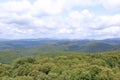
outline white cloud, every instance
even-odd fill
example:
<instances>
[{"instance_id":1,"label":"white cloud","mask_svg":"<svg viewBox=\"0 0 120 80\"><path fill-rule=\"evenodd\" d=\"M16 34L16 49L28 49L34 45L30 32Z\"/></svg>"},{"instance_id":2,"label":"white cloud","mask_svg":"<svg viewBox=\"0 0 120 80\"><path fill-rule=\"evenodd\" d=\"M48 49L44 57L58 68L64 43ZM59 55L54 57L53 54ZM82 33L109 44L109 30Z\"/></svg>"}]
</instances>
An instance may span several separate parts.
<instances>
[{"instance_id":1,"label":"white cloud","mask_svg":"<svg viewBox=\"0 0 120 80\"><path fill-rule=\"evenodd\" d=\"M109 13L107 16L103 14L99 14L99 15L93 12L94 11L91 12L88 7L93 7L102 6L106 9L109 10L109 8L112 9L119 10L119 0L114 0L115 2L112 0L67 0L36 0L32 2L34 3L29 2L29 0L14 0L12 1L4 2L0 3L0 8L1 6L0 13L0 37L3 38L9 38L8 36L12 36L10 38L37 38L42 37L47 38L45 37L52 38L67 38L74 39L74 38L78 39L91 38L98 39L114 37L120 37L118 34L120 30L120 13L111 15ZM74 10L75 7L81 8L82 7L84 9L76 9Z\"/></svg>"},{"instance_id":2,"label":"white cloud","mask_svg":"<svg viewBox=\"0 0 120 80\"><path fill-rule=\"evenodd\" d=\"M120 10L120 0L102 0L102 4L106 9L111 10Z\"/></svg>"},{"instance_id":3,"label":"white cloud","mask_svg":"<svg viewBox=\"0 0 120 80\"><path fill-rule=\"evenodd\" d=\"M51 15L55 15L61 13L64 9L65 8L64 5L66 0L36 0L34 4L33 5L34 9L39 10L41 12L43 12Z\"/></svg>"},{"instance_id":4,"label":"white cloud","mask_svg":"<svg viewBox=\"0 0 120 80\"><path fill-rule=\"evenodd\" d=\"M29 11L32 7L30 3L28 1L24 0L22 1L10 1L2 3L0 3L0 8L1 6L0 12L5 12L10 13L14 12L12 13L23 13Z\"/></svg>"}]
</instances>

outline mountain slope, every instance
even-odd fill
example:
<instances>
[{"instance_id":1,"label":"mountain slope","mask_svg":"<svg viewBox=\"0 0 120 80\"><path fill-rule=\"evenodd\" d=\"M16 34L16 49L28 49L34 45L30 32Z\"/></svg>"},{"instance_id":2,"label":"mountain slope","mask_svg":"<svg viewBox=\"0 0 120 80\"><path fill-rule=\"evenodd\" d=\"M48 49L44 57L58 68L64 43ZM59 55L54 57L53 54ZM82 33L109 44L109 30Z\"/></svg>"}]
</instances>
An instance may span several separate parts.
<instances>
[{"instance_id":1,"label":"mountain slope","mask_svg":"<svg viewBox=\"0 0 120 80\"><path fill-rule=\"evenodd\" d=\"M18 58L23 56L19 54L18 54L8 51L0 51L0 63L9 64L11 64L13 60L17 59Z\"/></svg>"},{"instance_id":2,"label":"mountain slope","mask_svg":"<svg viewBox=\"0 0 120 80\"><path fill-rule=\"evenodd\" d=\"M113 45L102 42L91 42L82 46L80 46L80 51L93 53L94 52L101 52L113 50L120 49L115 45Z\"/></svg>"},{"instance_id":3,"label":"mountain slope","mask_svg":"<svg viewBox=\"0 0 120 80\"><path fill-rule=\"evenodd\" d=\"M120 49L120 43L119 45L120 40L118 38L117 41L113 39L103 40L59 40L43 39L30 39L28 40L18 40L4 41L0 42L0 50L6 50L11 51L17 53L28 55L39 54L39 53L54 52L62 52L60 51L64 52L64 51L68 52L72 51L73 52L85 52L92 53L101 52L115 50Z\"/></svg>"}]
</instances>

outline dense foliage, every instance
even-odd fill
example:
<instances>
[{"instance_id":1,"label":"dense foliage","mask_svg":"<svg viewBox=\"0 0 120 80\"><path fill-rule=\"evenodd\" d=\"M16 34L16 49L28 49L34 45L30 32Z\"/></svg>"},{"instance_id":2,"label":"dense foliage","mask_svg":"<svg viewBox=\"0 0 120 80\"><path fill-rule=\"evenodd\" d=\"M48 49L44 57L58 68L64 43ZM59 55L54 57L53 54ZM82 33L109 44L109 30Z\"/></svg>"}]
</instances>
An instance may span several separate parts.
<instances>
[{"instance_id":1,"label":"dense foliage","mask_svg":"<svg viewBox=\"0 0 120 80\"><path fill-rule=\"evenodd\" d=\"M11 64L13 60L14 60L22 56L22 55L17 54L13 52L7 51L0 51L0 63L9 64Z\"/></svg>"},{"instance_id":2,"label":"dense foliage","mask_svg":"<svg viewBox=\"0 0 120 80\"><path fill-rule=\"evenodd\" d=\"M0 64L0 80L120 80L120 51L113 51L111 52L102 53L94 54L77 55L73 55L59 56L54 57L40 56L36 56L20 58L14 61L15 62L11 65L4 64Z\"/></svg>"}]
</instances>

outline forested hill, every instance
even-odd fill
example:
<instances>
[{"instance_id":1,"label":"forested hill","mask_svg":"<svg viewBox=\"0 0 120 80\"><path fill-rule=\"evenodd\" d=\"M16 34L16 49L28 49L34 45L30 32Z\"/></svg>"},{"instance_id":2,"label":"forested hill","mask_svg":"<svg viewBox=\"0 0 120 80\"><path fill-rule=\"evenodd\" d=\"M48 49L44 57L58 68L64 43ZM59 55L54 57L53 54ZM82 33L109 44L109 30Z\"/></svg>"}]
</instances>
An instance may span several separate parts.
<instances>
[{"instance_id":1,"label":"forested hill","mask_svg":"<svg viewBox=\"0 0 120 80\"><path fill-rule=\"evenodd\" d=\"M0 64L0 80L120 80L120 50L116 51L114 51L102 53L92 54L86 54L82 55L76 54L58 56L50 57L43 55L45 56L35 56L27 57L16 59L12 65L2 64Z\"/></svg>"},{"instance_id":2,"label":"forested hill","mask_svg":"<svg viewBox=\"0 0 120 80\"><path fill-rule=\"evenodd\" d=\"M98 40L61 40L45 39L24 39L22 40L1 40L0 43L0 49L1 51L6 50L11 52L12 50L12 52L26 55L31 55L40 53L53 52L62 52L60 51L64 52L62 51L67 52L82 52L93 53L100 52L109 51L116 50L120 49L120 39L114 39Z\"/></svg>"}]
</instances>

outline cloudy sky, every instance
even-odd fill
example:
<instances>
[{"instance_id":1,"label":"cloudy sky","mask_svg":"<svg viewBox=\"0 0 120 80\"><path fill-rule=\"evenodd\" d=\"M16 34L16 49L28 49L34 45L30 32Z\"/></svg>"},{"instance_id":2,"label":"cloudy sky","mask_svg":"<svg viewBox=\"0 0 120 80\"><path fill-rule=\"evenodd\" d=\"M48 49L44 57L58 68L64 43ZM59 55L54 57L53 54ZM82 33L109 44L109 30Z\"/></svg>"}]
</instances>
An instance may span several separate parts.
<instances>
[{"instance_id":1,"label":"cloudy sky","mask_svg":"<svg viewBox=\"0 0 120 80\"><path fill-rule=\"evenodd\" d=\"M14 39L33 38L48 38L67 39L97 39L116 38L120 38L120 0L0 0L0 38L9 39Z\"/></svg>"}]
</instances>

